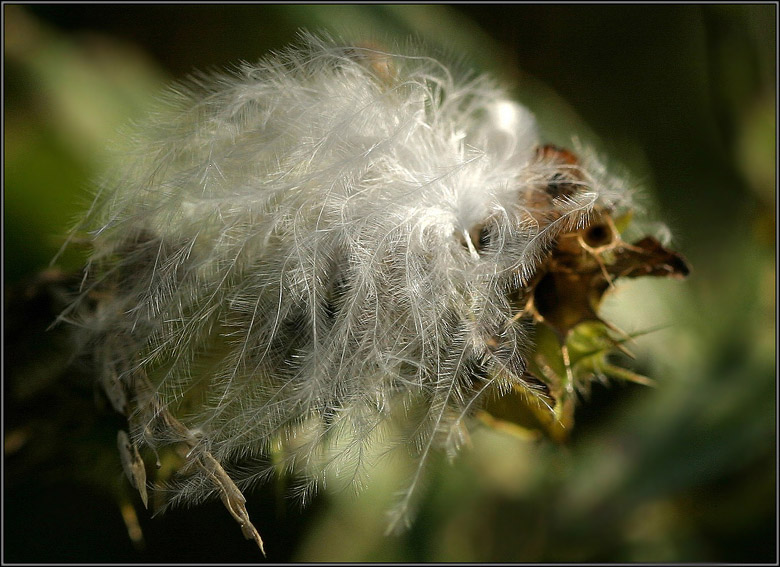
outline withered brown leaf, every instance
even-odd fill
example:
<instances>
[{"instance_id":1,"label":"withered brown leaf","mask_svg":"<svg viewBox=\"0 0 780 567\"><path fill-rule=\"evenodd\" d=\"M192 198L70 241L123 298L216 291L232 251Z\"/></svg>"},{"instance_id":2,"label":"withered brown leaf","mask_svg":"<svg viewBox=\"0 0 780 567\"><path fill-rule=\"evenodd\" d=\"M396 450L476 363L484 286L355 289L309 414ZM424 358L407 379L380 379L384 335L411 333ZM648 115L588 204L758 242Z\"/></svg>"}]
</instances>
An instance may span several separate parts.
<instances>
[{"instance_id":1,"label":"withered brown leaf","mask_svg":"<svg viewBox=\"0 0 780 567\"><path fill-rule=\"evenodd\" d=\"M573 421L575 391L582 380L575 374L567 340L574 329L588 321L601 323L605 327L602 333L608 344L627 352L621 343L608 336L606 329L618 330L598 314L604 296L618 278L633 278L645 276L683 278L690 273L689 264L681 254L665 247L654 237L646 236L630 244L622 239L611 210L601 207L592 211L585 225L560 235L529 281L509 297L517 312L514 320L524 319L533 321L537 327L538 340L542 326L557 336L557 347L538 345L529 362L545 377L541 380L527 370L522 378L524 385L498 399L488 401L481 414L482 420L494 427L500 422L522 427L542 427L556 440L566 439ZM567 150L548 145L537 149L537 158L559 165L561 169L549 181L546 193L537 198L548 200L546 206L553 206L554 199L568 196L576 190L577 174L577 157ZM646 385L650 380L600 360L600 370ZM543 397L537 396L539 383L545 385ZM594 354L602 356L604 351L599 350ZM559 368L553 369L559 357Z\"/></svg>"}]
</instances>

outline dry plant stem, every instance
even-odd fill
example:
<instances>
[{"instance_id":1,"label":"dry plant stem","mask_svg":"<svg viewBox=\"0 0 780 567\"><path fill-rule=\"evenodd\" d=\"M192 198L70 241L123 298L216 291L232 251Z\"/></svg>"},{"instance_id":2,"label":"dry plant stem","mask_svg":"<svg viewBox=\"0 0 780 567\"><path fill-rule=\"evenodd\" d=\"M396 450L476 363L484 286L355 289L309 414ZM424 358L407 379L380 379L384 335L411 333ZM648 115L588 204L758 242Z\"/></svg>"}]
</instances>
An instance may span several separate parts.
<instances>
[{"instance_id":1,"label":"dry plant stem","mask_svg":"<svg viewBox=\"0 0 780 567\"><path fill-rule=\"evenodd\" d=\"M185 458L186 462L182 469L194 466L201 470L219 491L222 502L239 525L245 538L254 540L265 557L263 540L251 521L246 506L246 499L224 469L208 450L198 444L199 436L176 419L165 406L159 403L149 380L141 371L134 372L132 387L135 391L137 403L148 407L139 407L141 415L149 415L150 409L154 420L176 434L188 448ZM145 473L136 444L130 442L126 433L120 430L119 437L120 450L125 469L134 486L138 488L145 506L147 505ZM153 425L146 424L144 431Z\"/></svg>"}]
</instances>

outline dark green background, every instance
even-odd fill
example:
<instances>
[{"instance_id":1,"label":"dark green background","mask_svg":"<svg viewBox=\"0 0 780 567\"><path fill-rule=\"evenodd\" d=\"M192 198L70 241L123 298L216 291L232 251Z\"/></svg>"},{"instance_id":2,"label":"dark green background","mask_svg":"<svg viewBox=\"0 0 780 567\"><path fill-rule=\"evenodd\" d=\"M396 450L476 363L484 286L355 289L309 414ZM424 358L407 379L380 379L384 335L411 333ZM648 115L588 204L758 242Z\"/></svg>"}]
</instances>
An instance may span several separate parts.
<instances>
[{"instance_id":1,"label":"dark green background","mask_svg":"<svg viewBox=\"0 0 780 567\"><path fill-rule=\"evenodd\" d=\"M465 57L474 66L503 76L539 117L550 140L565 144L573 133L594 144L644 188L646 208L672 228L673 246L688 257L695 271L687 282L633 282L609 301L615 316L631 330L669 324L639 344L633 368L659 380L658 389L599 385L577 412L577 429L567 447L528 443L483 431L457 463L437 465L417 523L399 539L382 537L381 490L363 495L325 494L302 512L273 485L250 495L249 508L273 561L774 561L776 557L776 178L776 5L499 5L415 6L5 5L5 176L4 180L5 356L4 560L9 561L209 562L258 561L258 556L219 503L150 519L135 501L146 543L142 551L132 547L115 501L130 498L113 448L117 419L95 405L93 388L78 365L68 365L71 349L62 329L44 332L57 309L60 286L35 280L61 245L63 235L88 200L88 181L113 160L104 148L118 126L137 114L162 84L197 69L221 68L242 59L252 61L292 40L298 28L334 30L386 38L415 35ZM73 250L57 261L65 270L77 267L82 257Z\"/></svg>"}]
</instances>

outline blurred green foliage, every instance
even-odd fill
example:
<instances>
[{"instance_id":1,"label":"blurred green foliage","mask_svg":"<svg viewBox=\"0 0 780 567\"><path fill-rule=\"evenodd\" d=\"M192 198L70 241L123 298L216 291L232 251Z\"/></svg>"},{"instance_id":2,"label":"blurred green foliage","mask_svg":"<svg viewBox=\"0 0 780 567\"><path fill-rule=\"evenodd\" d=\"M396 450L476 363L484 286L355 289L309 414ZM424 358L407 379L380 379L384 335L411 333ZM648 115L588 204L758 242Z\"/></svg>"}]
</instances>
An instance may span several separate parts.
<instances>
[{"instance_id":1,"label":"blurred green foliage","mask_svg":"<svg viewBox=\"0 0 780 567\"><path fill-rule=\"evenodd\" d=\"M347 493L323 494L304 512L285 500L281 488L273 485L249 495L249 508L273 561L636 561L773 562L777 560L776 489L776 5L418 5L414 6L300 5L35 5L5 5L5 218L5 436L4 561L258 561L257 550L242 538L219 502L150 519L127 489L115 451L115 417L95 407L92 385L71 359L71 349L62 328L46 331L68 282L47 268L73 219L89 202L90 180L113 162L106 144L123 122L138 115L150 96L169 79L258 57L289 42L299 28L402 39L411 34L464 56L473 66L502 75L516 87L517 96L538 114L549 141L568 145L571 132L596 145L643 187L645 208L672 227L675 248L687 256L695 270L688 282L630 280L605 300L608 318L630 333L667 325L636 340L631 368L658 381L655 390L631 384L597 385L577 411L577 425L567 445L527 441L482 426L474 432L471 445L454 464L437 461L417 521L406 535L385 538L382 510L405 472L401 463L378 467L367 491L358 499ZM137 508L143 539L132 545L120 506ZM83 261L77 246L57 261L67 273Z\"/></svg>"}]
</instances>

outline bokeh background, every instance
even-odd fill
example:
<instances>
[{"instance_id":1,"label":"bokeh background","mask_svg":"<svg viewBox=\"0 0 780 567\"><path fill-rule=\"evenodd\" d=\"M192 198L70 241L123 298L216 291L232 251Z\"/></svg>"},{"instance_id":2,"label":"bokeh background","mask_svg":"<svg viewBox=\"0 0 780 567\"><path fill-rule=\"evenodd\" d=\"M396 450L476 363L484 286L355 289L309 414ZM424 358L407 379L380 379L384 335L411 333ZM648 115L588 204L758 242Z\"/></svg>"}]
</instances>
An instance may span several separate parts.
<instances>
[{"instance_id":1,"label":"bokeh background","mask_svg":"<svg viewBox=\"0 0 780 567\"><path fill-rule=\"evenodd\" d=\"M365 35L387 41L414 35L465 58L475 68L502 76L537 114L549 141L569 145L572 133L597 147L643 188L645 209L671 227L673 244L694 266L688 281L632 281L621 284L604 306L612 320L629 332L665 326L637 340L632 368L657 380L657 389L621 384L597 386L578 409L576 429L568 443L530 442L483 427L475 429L472 446L453 463L435 462L419 516L407 534L385 538L383 509L402 478L392 467L375 471L372 485L364 494L325 493L303 511L285 497L283 481L249 494L248 508L273 561L770 562L777 561L776 336L776 5L481 5L373 6L52 5L4 5L4 302L4 492L3 553L5 562L255 562L261 559L219 502L150 518L124 479L115 449L117 419L99 399L84 369L75 363L63 328L48 330L72 271L83 259L76 247L49 266L75 216L89 203L89 180L112 163L107 144L118 127L139 113L163 84L197 69L221 68L241 60L253 60L292 41L299 28Z\"/></svg>"}]
</instances>

